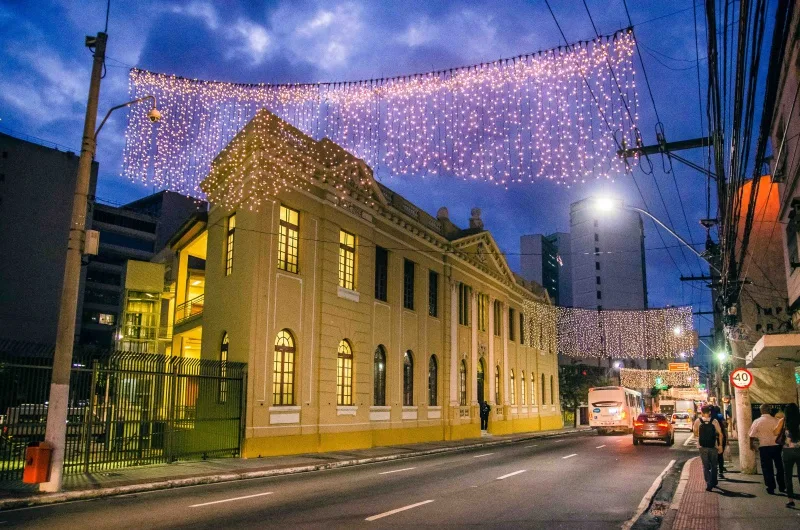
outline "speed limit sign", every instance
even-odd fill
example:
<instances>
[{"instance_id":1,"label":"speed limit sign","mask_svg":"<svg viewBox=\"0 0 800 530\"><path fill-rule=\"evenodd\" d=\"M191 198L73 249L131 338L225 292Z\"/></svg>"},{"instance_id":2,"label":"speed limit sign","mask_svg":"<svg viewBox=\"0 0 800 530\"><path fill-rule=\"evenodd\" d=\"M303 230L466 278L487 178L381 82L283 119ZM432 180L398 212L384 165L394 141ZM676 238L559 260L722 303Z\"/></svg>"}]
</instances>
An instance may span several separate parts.
<instances>
[{"instance_id":1,"label":"speed limit sign","mask_svg":"<svg viewBox=\"0 0 800 530\"><path fill-rule=\"evenodd\" d=\"M732 385L738 389L746 389L751 386L753 382L753 378L752 374L749 370L742 368L733 371L730 376L731 381Z\"/></svg>"}]
</instances>

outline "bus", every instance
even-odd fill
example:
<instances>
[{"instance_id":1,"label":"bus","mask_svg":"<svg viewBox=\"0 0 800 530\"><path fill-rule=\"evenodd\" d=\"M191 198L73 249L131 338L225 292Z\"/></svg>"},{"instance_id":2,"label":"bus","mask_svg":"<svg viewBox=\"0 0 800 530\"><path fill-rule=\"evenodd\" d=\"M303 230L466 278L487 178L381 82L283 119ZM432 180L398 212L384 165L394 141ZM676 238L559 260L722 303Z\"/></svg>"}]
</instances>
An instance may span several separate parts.
<instances>
[{"instance_id":1,"label":"bus","mask_svg":"<svg viewBox=\"0 0 800 530\"><path fill-rule=\"evenodd\" d=\"M638 415L644 413L644 406L641 393L621 386L609 386L605 387L589 388L588 401L590 411L589 420L589 425L602 435L615 431L629 433L633 431L633 422Z\"/></svg>"}]
</instances>

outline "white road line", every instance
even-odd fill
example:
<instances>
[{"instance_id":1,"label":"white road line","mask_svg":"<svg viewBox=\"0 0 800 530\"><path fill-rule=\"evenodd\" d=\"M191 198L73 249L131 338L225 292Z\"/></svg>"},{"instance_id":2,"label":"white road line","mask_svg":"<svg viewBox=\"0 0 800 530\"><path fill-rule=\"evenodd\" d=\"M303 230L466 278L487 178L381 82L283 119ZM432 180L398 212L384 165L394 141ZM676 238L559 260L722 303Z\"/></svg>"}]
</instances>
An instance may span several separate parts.
<instances>
[{"instance_id":1,"label":"white road line","mask_svg":"<svg viewBox=\"0 0 800 530\"><path fill-rule=\"evenodd\" d=\"M473 456L473 458L478 458L488 456L495 454L496 453L485 453L487 454L482 454Z\"/></svg>"},{"instance_id":2,"label":"white road line","mask_svg":"<svg viewBox=\"0 0 800 530\"><path fill-rule=\"evenodd\" d=\"M364 520L369 521L373 521L385 517L407 510L411 509L430 503L435 502L432 500L428 500L410 505L392 510L383 513L368 517Z\"/></svg>"},{"instance_id":3,"label":"white road line","mask_svg":"<svg viewBox=\"0 0 800 530\"><path fill-rule=\"evenodd\" d=\"M606 447L606 444L602 444L604 445L597 446L596 449L600 449L601 448Z\"/></svg>"},{"instance_id":4,"label":"white road line","mask_svg":"<svg viewBox=\"0 0 800 530\"><path fill-rule=\"evenodd\" d=\"M264 496L273 494L273 492L267 492L245 496L208 502L188 506L191 508L206 506L246 499Z\"/></svg>"},{"instance_id":5,"label":"white road line","mask_svg":"<svg viewBox=\"0 0 800 530\"><path fill-rule=\"evenodd\" d=\"M578 455L576 454L572 454L562 457L562 459L567 459Z\"/></svg>"},{"instance_id":6,"label":"white road line","mask_svg":"<svg viewBox=\"0 0 800 530\"><path fill-rule=\"evenodd\" d=\"M693 439L694 439L694 435L692 434L686 439L683 445L684 446L688 446Z\"/></svg>"},{"instance_id":7,"label":"white road line","mask_svg":"<svg viewBox=\"0 0 800 530\"><path fill-rule=\"evenodd\" d=\"M553 442L556 443L566 441L565 439L558 439Z\"/></svg>"},{"instance_id":8,"label":"white road line","mask_svg":"<svg viewBox=\"0 0 800 530\"><path fill-rule=\"evenodd\" d=\"M650 504L652 498L660 486L664 476L672 467L675 464L676 460L672 459L655 480L641 501L636 511L632 517L622 525L621 530L628 530L635 524L638 519Z\"/></svg>"},{"instance_id":9,"label":"white road line","mask_svg":"<svg viewBox=\"0 0 800 530\"><path fill-rule=\"evenodd\" d=\"M528 448L537 447L538 445L539 444L536 444L532 445L524 446L524 448Z\"/></svg>"},{"instance_id":10,"label":"white road line","mask_svg":"<svg viewBox=\"0 0 800 530\"><path fill-rule=\"evenodd\" d=\"M495 480L502 480L525 472L528 470L519 470L499 477Z\"/></svg>"},{"instance_id":11,"label":"white road line","mask_svg":"<svg viewBox=\"0 0 800 530\"><path fill-rule=\"evenodd\" d=\"M382 472L378 474L382 475L389 474L406 471L416 469L416 467L409 467L411 468L406 468L388 471Z\"/></svg>"}]
</instances>

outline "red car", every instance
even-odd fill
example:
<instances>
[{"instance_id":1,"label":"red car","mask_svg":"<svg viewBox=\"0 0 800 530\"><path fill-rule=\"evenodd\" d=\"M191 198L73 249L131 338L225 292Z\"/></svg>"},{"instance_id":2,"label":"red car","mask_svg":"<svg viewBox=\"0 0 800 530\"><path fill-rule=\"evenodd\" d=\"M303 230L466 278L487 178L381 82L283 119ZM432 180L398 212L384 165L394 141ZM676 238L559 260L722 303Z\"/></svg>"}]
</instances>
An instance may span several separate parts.
<instances>
[{"instance_id":1,"label":"red car","mask_svg":"<svg viewBox=\"0 0 800 530\"><path fill-rule=\"evenodd\" d=\"M663 414L641 414L634 420L633 435L633 444L637 445L647 440L653 440L662 441L670 446L674 444L674 428L667 417Z\"/></svg>"}]
</instances>

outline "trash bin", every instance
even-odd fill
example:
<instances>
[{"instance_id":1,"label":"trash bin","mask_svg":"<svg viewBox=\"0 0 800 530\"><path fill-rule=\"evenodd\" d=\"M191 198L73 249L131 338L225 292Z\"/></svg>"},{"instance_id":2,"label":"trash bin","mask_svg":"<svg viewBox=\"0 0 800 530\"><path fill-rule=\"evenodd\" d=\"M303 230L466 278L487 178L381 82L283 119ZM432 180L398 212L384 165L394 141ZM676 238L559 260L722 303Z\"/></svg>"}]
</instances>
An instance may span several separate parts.
<instances>
[{"instance_id":1,"label":"trash bin","mask_svg":"<svg viewBox=\"0 0 800 530\"><path fill-rule=\"evenodd\" d=\"M52 449L52 445L47 442L31 442L26 449L26 454L25 465L23 473L23 482L32 484L48 482L49 472Z\"/></svg>"}]
</instances>

